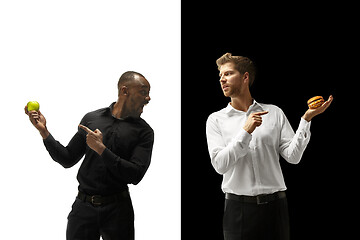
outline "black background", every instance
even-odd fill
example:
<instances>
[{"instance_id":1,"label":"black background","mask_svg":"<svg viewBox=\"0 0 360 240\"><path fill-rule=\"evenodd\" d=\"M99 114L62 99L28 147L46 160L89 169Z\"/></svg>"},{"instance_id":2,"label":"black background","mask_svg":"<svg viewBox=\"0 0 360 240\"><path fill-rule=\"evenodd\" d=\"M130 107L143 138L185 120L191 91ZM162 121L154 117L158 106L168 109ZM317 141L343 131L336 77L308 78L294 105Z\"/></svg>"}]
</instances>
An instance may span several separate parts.
<instances>
[{"instance_id":1,"label":"black background","mask_svg":"<svg viewBox=\"0 0 360 240\"><path fill-rule=\"evenodd\" d=\"M275 104L281 108L296 131L301 117L307 109L306 101L311 97L321 94L326 100L331 93L335 100L326 112L314 118L311 127L311 140L299 164L292 165L280 159L287 188L291 230L291 239L324 239L328 237L340 237L344 239L353 235L353 216L357 203L355 177L356 166L348 146L350 141L349 126L354 123L347 118L348 114L343 108L347 103L342 90L354 77L351 70L355 67L354 56L354 21L350 6L297 4L289 5L248 6L239 1L235 4L227 2L207 3L203 5L182 0L182 61L181 108L182 136L182 181L182 239L222 239L222 220L224 196L221 190L222 176L216 173L211 165L206 143L205 126L207 118L211 113L225 107L230 100L224 97L220 87L216 59L227 52L237 55L247 56L255 62L257 69L257 75L254 83L250 90L254 98L261 103Z\"/></svg>"}]
</instances>

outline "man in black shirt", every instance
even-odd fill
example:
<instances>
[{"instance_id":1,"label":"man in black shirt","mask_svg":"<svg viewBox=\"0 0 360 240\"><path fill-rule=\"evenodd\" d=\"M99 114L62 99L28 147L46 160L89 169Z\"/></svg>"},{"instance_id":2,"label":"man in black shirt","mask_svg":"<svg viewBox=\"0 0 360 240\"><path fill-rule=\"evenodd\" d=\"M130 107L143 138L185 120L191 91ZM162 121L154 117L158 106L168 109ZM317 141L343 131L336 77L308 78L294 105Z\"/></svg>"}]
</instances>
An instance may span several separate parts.
<instances>
[{"instance_id":1,"label":"man in black shirt","mask_svg":"<svg viewBox=\"0 0 360 240\"><path fill-rule=\"evenodd\" d=\"M142 179L150 164L154 137L153 129L140 117L144 107L150 100L150 83L139 73L130 71L123 74L120 78L118 84L118 100L109 107L100 109L86 114L81 121L77 132L66 147L54 139L46 127L46 119L40 111L28 111L26 106L25 111L31 122L39 131L43 138L44 144L50 155L54 160L66 168L72 167L85 155L84 159L79 169L77 177L79 184L79 192L69 215L66 235L68 240L99 239L101 235L104 240L123 239L134 239L134 214L127 184L137 184Z\"/></svg>"}]
</instances>

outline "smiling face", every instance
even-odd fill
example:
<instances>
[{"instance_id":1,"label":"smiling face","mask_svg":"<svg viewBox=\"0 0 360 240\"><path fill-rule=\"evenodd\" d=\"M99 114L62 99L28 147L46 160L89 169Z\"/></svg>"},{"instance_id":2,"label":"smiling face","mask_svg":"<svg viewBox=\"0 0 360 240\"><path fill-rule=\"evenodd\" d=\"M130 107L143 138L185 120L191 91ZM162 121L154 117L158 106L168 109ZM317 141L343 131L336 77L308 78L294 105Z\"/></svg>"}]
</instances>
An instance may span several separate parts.
<instances>
[{"instance_id":1,"label":"smiling face","mask_svg":"<svg viewBox=\"0 0 360 240\"><path fill-rule=\"evenodd\" d=\"M242 74L235 68L235 64L233 62L229 62L220 66L219 71L220 69L219 77L220 75L220 81L223 92L226 97L235 97L239 95L240 95L247 83L246 83L245 79L248 75L248 73Z\"/></svg>"}]
</instances>

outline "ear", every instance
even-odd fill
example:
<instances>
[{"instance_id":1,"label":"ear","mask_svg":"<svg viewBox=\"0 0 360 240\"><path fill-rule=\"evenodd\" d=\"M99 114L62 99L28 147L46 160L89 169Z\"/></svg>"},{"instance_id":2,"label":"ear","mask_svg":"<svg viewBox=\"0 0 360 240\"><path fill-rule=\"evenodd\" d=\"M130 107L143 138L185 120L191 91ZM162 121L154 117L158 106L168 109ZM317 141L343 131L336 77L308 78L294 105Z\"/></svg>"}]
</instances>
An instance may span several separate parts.
<instances>
[{"instance_id":1,"label":"ear","mask_svg":"<svg viewBox=\"0 0 360 240\"><path fill-rule=\"evenodd\" d=\"M125 86L121 86L118 92L118 96L123 95L127 95L128 93L128 88Z\"/></svg>"},{"instance_id":2,"label":"ear","mask_svg":"<svg viewBox=\"0 0 360 240\"><path fill-rule=\"evenodd\" d=\"M249 87L249 81L250 81L249 77L249 73L247 72L246 71L243 75L243 82L247 84Z\"/></svg>"}]
</instances>

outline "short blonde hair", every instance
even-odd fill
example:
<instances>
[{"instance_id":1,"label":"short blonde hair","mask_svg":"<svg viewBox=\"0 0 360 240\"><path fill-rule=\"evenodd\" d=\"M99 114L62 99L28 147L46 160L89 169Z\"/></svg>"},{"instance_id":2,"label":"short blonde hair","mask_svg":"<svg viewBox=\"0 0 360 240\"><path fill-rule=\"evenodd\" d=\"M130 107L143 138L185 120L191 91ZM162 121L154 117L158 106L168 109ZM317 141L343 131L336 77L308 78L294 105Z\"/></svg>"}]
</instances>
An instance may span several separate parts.
<instances>
[{"instance_id":1,"label":"short blonde hair","mask_svg":"<svg viewBox=\"0 0 360 240\"><path fill-rule=\"evenodd\" d=\"M241 56L234 56L233 57L231 53L226 53L218 59L216 61L218 68L220 71L220 67L226 63L231 62L235 64L235 68L241 73L239 74L243 74L246 72L250 73L249 74L249 85L250 87L253 83L255 78L256 71L254 63L249 58Z\"/></svg>"}]
</instances>

